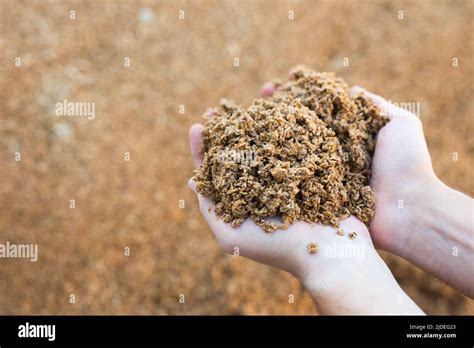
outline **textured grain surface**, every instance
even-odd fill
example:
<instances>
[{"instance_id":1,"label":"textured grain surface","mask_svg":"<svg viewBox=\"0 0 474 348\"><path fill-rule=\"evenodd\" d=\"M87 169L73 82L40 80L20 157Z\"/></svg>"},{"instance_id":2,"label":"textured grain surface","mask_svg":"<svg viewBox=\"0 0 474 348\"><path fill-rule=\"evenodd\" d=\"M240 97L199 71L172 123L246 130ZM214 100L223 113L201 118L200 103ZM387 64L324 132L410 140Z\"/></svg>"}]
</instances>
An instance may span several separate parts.
<instances>
[{"instance_id":1,"label":"textured grain surface","mask_svg":"<svg viewBox=\"0 0 474 348\"><path fill-rule=\"evenodd\" d=\"M0 313L194 313L314 313L312 301L291 276L241 258L224 255L200 215L195 198L186 183L193 169L187 137L189 125L199 121L205 105L216 105L222 96L237 96L236 103L248 106L264 81L286 74L291 66L301 63L320 71L335 71L350 84L358 84L396 102L420 102L422 119L435 170L447 184L473 195L472 169L473 143L473 74L472 1L193 1L189 2L171 1L28 1L0 0L0 240L39 243L39 261L33 264L26 260L0 260ZM429 313L474 313L471 301L398 258L384 255L404 289ZM53 112L55 103L64 99L96 102L95 120L57 118ZM55 136L54 125L65 124L73 132L63 137ZM16 149L22 149L22 163L12 160ZM67 17L72 8L78 13L74 22ZM178 10L186 10L186 20L178 20ZM14 66L15 57L22 57L22 69ZM151 9L154 17L143 16L142 8ZM131 57L131 68L124 68L124 57ZM76 210L69 209L69 199L76 198ZM124 258L123 249L129 245L132 256ZM179 304L179 293L186 294L186 304ZM452 57L459 57L459 67L452 67ZM76 294L76 304L69 304L69 294ZM398 10L404 9L404 20L397 20ZM124 152L131 152L131 161L124 162ZM240 67L234 67L233 58L240 57ZM295 12L294 20L288 20L289 9ZM295 303L288 303L288 294L294 294ZM459 154L459 161L453 163L453 151ZM349 58L349 66L342 66L344 56ZM185 105L185 114L179 114L179 105ZM180 209L179 200L184 199L185 209Z\"/></svg>"},{"instance_id":2,"label":"textured grain surface","mask_svg":"<svg viewBox=\"0 0 474 348\"><path fill-rule=\"evenodd\" d=\"M379 109L363 96L349 96L349 86L341 79L330 73L319 73L302 66L292 68L292 79L279 87L272 97L265 99L256 99L247 109L225 100L221 104L221 109L211 109L205 114L209 116L203 134L202 164L197 172L196 181L198 191L214 200L217 215L236 228L246 219L250 218L268 232L287 227L298 220L339 226L339 221L353 215L368 224L373 216L375 198L370 186L370 168L377 132L388 120ZM268 221L269 217L278 217L279 223Z\"/></svg>"}]
</instances>

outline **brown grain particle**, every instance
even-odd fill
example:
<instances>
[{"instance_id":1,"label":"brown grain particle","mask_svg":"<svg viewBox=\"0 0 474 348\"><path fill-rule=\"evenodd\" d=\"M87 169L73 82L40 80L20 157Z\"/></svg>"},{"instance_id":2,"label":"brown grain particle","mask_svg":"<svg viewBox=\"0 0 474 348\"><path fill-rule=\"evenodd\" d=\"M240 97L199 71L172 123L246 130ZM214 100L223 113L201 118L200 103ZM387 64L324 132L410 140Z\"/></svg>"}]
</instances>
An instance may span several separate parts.
<instances>
[{"instance_id":1,"label":"brown grain particle","mask_svg":"<svg viewBox=\"0 0 474 348\"><path fill-rule=\"evenodd\" d=\"M351 239L355 239L357 237L357 233L355 232L350 232L349 235L350 240Z\"/></svg>"},{"instance_id":2,"label":"brown grain particle","mask_svg":"<svg viewBox=\"0 0 474 348\"><path fill-rule=\"evenodd\" d=\"M311 242L307 245L307 249L310 254L314 254L318 252L319 250L319 245L315 242Z\"/></svg>"}]
</instances>

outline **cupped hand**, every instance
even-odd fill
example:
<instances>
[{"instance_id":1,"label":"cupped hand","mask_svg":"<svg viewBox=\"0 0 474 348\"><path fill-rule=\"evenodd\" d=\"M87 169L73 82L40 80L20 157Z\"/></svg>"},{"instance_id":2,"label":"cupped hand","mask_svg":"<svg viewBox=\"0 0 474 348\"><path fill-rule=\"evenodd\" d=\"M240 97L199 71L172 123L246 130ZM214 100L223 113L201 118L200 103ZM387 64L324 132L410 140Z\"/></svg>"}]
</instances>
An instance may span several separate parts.
<instances>
[{"instance_id":1,"label":"cupped hand","mask_svg":"<svg viewBox=\"0 0 474 348\"><path fill-rule=\"evenodd\" d=\"M419 117L409 111L395 106L381 97L369 92L357 85L350 89L351 96L362 94L383 110L390 120L377 134L375 151L372 161L372 175L370 185L375 194L375 213L370 225L370 233L374 243L377 248L393 252L400 253L411 243L410 238L411 225L417 221L414 215L414 207L421 206L424 198L424 192L438 189L439 181L434 172L423 132L422 124ZM261 89L262 96L272 96L276 89L272 82L267 82ZM293 76L290 71L289 78Z\"/></svg>"},{"instance_id":2,"label":"cupped hand","mask_svg":"<svg viewBox=\"0 0 474 348\"><path fill-rule=\"evenodd\" d=\"M375 250L371 237L365 224L353 216L340 221L340 229L344 230L344 235L338 234L335 228L319 224L299 221L290 225L287 229L266 233L249 218L236 229L229 224L224 222L215 214L214 203L208 198L197 192L195 182L190 178L189 185L196 194L202 214L222 249L228 253L245 257L253 260L291 273L297 277L315 299L322 314L419 314L423 313L402 290L383 261ZM201 152L203 124L195 124L190 128L189 137L194 163L197 169L202 163ZM262 96L271 96L276 88L268 82L262 89ZM310 242L317 243L319 251L312 254L306 249ZM356 234L355 238L348 237L351 232Z\"/></svg>"},{"instance_id":3,"label":"cupped hand","mask_svg":"<svg viewBox=\"0 0 474 348\"><path fill-rule=\"evenodd\" d=\"M249 218L243 224L236 228L222 221L215 213L214 204L209 198L202 195L196 191L195 182L190 178L189 185L197 195L201 212L207 223L214 234L219 244L224 251L230 254L243 256L258 262L292 273L303 281L311 277L316 277L322 280L329 278L323 274L334 265L343 262L352 263L349 257L337 257L335 249L343 250L345 245L356 246L360 249L358 253L367 255L368 250L374 250L367 227L359 220L353 216L341 221L340 228L346 232L343 236L338 235L335 228L315 223L297 222L291 225L285 230L277 230L267 234ZM189 135L192 154L195 166L199 167L201 163L202 124L196 124L191 127ZM312 242L317 243L320 249L317 254L310 254L307 250L307 245ZM356 232L357 236L354 240L349 238L349 232ZM324 268L317 267L324 264Z\"/></svg>"},{"instance_id":4,"label":"cupped hand","mask_svg":"<svg viewBox=\"0 0 474 348\"><path fill-rule=\"evenodd\" d=\"M356 86L351 89L351 94L362 94L383 110L390 120L377 134L375 151L372 161L372 175L370 185L375 194L375 214L370 225L370 232L376 247L387 251L402 250L410 243L410 231L413 230L410 225L417 219L412 214L415 206L419 206L423 197L423 193L438 185L438 180L434 172L423 132L422 124L419 117L409 111L395 106L381 97Z\"/></svg>"}]
</instances>

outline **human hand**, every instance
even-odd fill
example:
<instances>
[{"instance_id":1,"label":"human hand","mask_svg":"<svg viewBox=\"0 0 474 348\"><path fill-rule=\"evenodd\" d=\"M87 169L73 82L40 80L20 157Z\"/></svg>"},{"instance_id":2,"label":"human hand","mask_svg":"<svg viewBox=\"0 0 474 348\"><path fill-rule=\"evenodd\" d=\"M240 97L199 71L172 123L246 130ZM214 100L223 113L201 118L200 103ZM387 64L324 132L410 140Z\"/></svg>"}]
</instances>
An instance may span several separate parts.
<instances>
[{"instance_id":1,"label":"human hand","mask_svg":"<svg viewBox=\"0 0 474 348\"><path fill-rule=\"evenodd\" d=\"M400 288L374 248L366 226L353 216L341 221L340 227L345 232L344 236L338 235L335 228L314 223L297 222L289 226L288 230L277 230L271 233L266 233L249 219L237 228L225 223L215 214L213 201L196 191L195 184L191 178L189 185L197 195L201 212L221 247L227 253L243 256L258 262L289 272L297 277L316 299L320 311L327 314L356 313L408 313L421 314L422 312ZM201 148L203 124L194 124L190 130L190 142L194 162L197 168L201 163ZM316 254L310 254L306 248L311 241L317 243L320 249ZM355 232L358 236L353 239L349 238L349 232Z\"/></svg>"},{"instance_id":2,"label":"human hand","mask_svg":"<svg viewBox=\"0 0 474 348\"><path fill-rule=\"evenodd\" d=\"M355 87L350 91L354 94L364 94L387 113L390 120L378 133L372 164L371 186L375 194L375 214L370 225L370 232L376 247L403 257L428 272L434 275L472 298L474 294L474 274L472 270L472 259L474 255L474 234L472 220L473 202L471 198L444 185L437 177L434 172L424 136L420 119L412 113L394 106L381 97L366 91L359 87Z\"/></svg>"},{"instance_id":3,"label":"human hand","mask_svg":"<svg viewBox=\"0 0 474 348\"><path fill-rule=\"evenodd\" d=\"M341 227L345 232L345 239L338 235L335 228L314 223L299 222L292 224L285 230L279 230L269 233L265 233L260 226L256 225L251 219L247 219L243 224L236 228L224 222L215 214L213 202L208 198L198 193L195 187L195 183L192 178L188 184L198 197L201 212L209 226L214 233L219 244L225 252L244 256L253 260L291 273L300 278L307 272L308 258L307 245L311 242L316 242L320 245L333 242L353 244L363 242L366 247L373 247L367 228L363 223L353 216L341 221ZM193 160L197 168L201 163L201 149L203 124L196 124L191 127L189 135ZM348 240L348 232L356 232L358 236L357 241Z\"/></svg>"},{"instance_id":4,"label":"human hand","mask_svg":"<svg viewBox=\"0 0 474 348\"><path fill-rule=\"evenodd\" d=\"M377 134L375 153L372 160L372 175L370 185L375 194L375 213L370 225L370 233L376 247L393 253L406 249L413 221L417 221L412 206L420 206L420 200L424 197L423 192L439 183L434 173L424 136L421 121L417 116L403 109L394 106L386 100L355 85L350 91L351 95L356 96L362 94L385 112L390 120ZM261 95L272 96L276 89L272 82L268 82L262 88ZM291 71L288 78L292 78Z\"/></svg>"},{"instance_id":5,"label":"human hand","mask_svg":"<svg viewBox=\"0 0 474 348\"><path fill-rule=\"evenodd\" d=\"M370 233L376 247L401 256L456 288L469 296L474 296L474 288L472 281L472 258L474 254L472 219L473 200L461 193L451 189L445 185L436 177L431 162L420 119L412 113L397 107L380 97L357 86L351 89L351 95L363 94L386 113L390 120L377 134L375 151L372 161L371 187L375 194L375 213L370 225ZM262 86L262 95L271 97L277 88L270 82Z\"/></svg>"},{"instance_id":6,"label":"human hand","mask_svg":"<svg viewBox=\"0 0 474 348\"><path fill-rule=\"evenodd\" d=\"M434 172L424 135L421 121L415 114L395 106L384 99L363 89L356 85L350 90L353 95L363 94L386 113L390 120L377 134L375 151L372 161L372 175L370 185L375 194L375 214L370 225L371 235L377 248L393 252L406 249L413 223L416 218L413 213L413 206L421 206L426 190L431 190L440 183Z\"/></svg>"}]
</instances>

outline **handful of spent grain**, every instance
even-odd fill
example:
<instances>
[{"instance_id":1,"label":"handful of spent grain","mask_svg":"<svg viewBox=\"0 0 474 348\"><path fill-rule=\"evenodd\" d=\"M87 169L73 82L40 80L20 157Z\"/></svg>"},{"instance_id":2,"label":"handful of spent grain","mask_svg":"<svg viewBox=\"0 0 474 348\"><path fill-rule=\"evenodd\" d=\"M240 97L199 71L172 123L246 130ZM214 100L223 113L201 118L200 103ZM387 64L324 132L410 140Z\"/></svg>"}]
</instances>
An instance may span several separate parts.
<instances>
[{"instance_id":1,"label":"handful of spent grain","mask_svg":"<svg viewBox=\"0 0 474 348\"><path fill-rule=\"evenodd\" d=\"M354 97L349 96L348 85L332 73L320 73L301 66L294 69L294 79L277 86L277 90L271 98L257 99L247 108L239 106L228 100L221 100L221 108L212 110L213 116L206 121L203 133L202 166L195 172L196 191L211 198L215 203L215 213L234 227L239 226L245 219L250 218L267 232L282 229L298 220L320 223L337 227L340 220L352 214L367 224L372 218L374 211L374 194L369 186L371 159L374 151L376 134L388 121L379 108L374 105L362 95ZM269 221L268 217L277 217L281 223Z\"/></svg>"}]
</instances>

